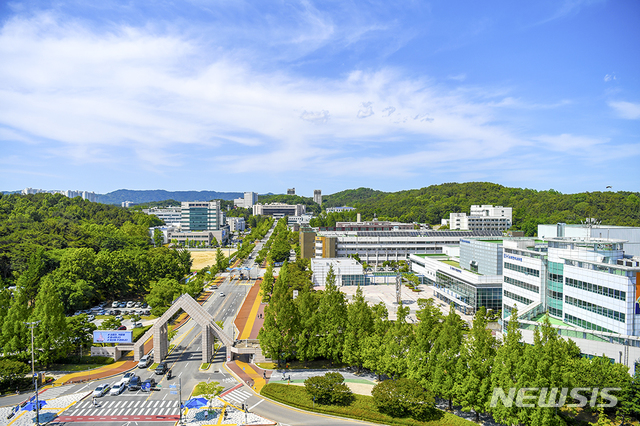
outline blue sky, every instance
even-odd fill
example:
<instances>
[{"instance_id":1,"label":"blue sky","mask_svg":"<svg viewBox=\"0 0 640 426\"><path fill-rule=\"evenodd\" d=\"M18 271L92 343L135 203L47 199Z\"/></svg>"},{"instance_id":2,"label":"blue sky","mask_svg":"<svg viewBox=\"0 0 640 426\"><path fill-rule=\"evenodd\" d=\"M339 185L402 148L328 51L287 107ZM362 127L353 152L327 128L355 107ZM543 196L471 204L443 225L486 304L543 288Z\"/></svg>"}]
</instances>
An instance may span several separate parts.
<instances>
[{"instance_id":1,"label":"blue sky","mask_svg":"<svg viewBox=\"0 0 640 426\"><path fill-rule=\"evenodd\" d=\"M325 194L363 186L388 191L416 188L447 182L488 181L509 186L572 192L639 189L640 175L640 1L400 1L154 1L62 1L6 2L0 5L0 191L33 188L86 190L105 193L122 188L143 189L285 192L290 186L308 197L318 188Z\"/></svg>"}]
</instances>

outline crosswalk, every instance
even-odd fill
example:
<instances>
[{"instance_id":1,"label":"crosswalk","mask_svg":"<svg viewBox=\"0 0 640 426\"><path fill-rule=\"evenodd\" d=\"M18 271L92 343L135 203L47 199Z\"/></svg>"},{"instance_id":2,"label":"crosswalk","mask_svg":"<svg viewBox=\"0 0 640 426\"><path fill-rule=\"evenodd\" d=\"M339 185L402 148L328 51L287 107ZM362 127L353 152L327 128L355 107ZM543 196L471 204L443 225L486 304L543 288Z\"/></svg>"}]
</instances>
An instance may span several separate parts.
<instances>
[{"instance_id":1,"label":"crosswalk","mask_svg":"<svg viewBox=\"0 0 640 426\"><path fill-rule=\"evenodd\" d=\"M135 417L139 416L146 417L169 416L179 415L178 401L173 399L169 400L107 400L109 401L101 400L97 402L98 406L94 408L92 399L88 398L71 407L62 414L66 417L81 417L90 418Z\"/></svg>"},{"instance_id":2,"label":"crosswalk","mask_svg":"<svg viewBox=\"0 0 640 426\"><path fill-rule=\"evenodd\" d=\"M250 392L246 391L241 388L242 385L239 385L225 392L220 395L220 398L227 402L237 406L239 406L245 401L252 395Z\"/></svg>"},{"instance_id":3,"label":"crosswalk","mask_svg":"<svg viewBox=\"0 0 640 426\"><path fill-rule=\"evenodd\" d=\"M39 398L42 399L46 400L55 398L64 393L68 391L68 388L60 386L56 387L53 387L45 389L44 391L39 394Z\"/></svg>"}]
</instances>

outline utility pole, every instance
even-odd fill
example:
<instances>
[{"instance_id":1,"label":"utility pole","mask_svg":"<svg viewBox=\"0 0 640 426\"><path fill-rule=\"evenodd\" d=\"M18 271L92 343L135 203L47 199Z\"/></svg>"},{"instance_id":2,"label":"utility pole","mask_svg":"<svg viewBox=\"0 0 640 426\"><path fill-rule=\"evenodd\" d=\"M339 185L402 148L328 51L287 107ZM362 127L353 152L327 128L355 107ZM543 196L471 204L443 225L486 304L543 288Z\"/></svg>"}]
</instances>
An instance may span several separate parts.
<instances>
[{"instance_id":1,"label":"utility pole","mask_svg":"<svg viewBox=\"0 0 640 426\"><path fill-rule=\"evenodd\" d=\"M30 328L31 332L31 351L32 377L34 381L35 392L36 414L36 426L40 426L39 421L39 411L38 386L37 379L35 374L34 353L34 329L41 321L36 321L34 322L25 322L24 324Z\"/></svg>"}]
</instances>

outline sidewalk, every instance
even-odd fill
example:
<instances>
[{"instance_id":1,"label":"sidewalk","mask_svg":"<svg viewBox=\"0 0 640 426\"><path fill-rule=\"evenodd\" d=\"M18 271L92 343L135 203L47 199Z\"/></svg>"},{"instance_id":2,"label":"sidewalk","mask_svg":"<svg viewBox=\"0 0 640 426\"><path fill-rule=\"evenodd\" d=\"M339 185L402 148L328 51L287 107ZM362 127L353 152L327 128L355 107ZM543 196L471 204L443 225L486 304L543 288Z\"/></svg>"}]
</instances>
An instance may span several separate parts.
<instances>
[{"instance_id":1,"label":"sidewalk","mask_svg":"<svg viewBox=\"0 0 640 426\"><path fill-rule=\"evenodd\" d=\"M263 314L266 304L261 303L260 286L262 279L258 278L247 295L244 302L237 315L234 323L238 331L238 340L253 339L257 339L258 333L264 322Z\"/></svg>"},{"instance_id":2,"label":"sidewalk","mask_svg":"<svg viewBox=\"0 0 640 426\"><path fill-rule=\"evenodd\" d=\"M237 360L236 361L232 361L225 364L229 370L230 370L245 383L252 388L258 395L262 389L270 379L272 372L271 370L264 370L252 364L245 363Z\"/></svg>"}]
</instances>

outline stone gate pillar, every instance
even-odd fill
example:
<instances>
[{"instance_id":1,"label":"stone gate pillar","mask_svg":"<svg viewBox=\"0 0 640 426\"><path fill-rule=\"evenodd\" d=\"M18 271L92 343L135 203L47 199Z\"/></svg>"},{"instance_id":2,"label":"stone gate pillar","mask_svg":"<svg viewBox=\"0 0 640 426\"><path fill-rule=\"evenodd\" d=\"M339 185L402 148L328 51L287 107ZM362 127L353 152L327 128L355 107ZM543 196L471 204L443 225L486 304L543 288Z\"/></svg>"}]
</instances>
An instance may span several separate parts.
<instances>
[{"instance_id":1,"label":"stone gate pillar","mask_svg":"<svg viewBox=\"0 0 640 426\"><path fill-rule=\"evenodd\" d=\"M161 324L161 325L157 323L152 326L153 331L154 353L154 363L159 363L167 356L168 352L168 328L167 323Z\"/></svg>"}]
</instances>

